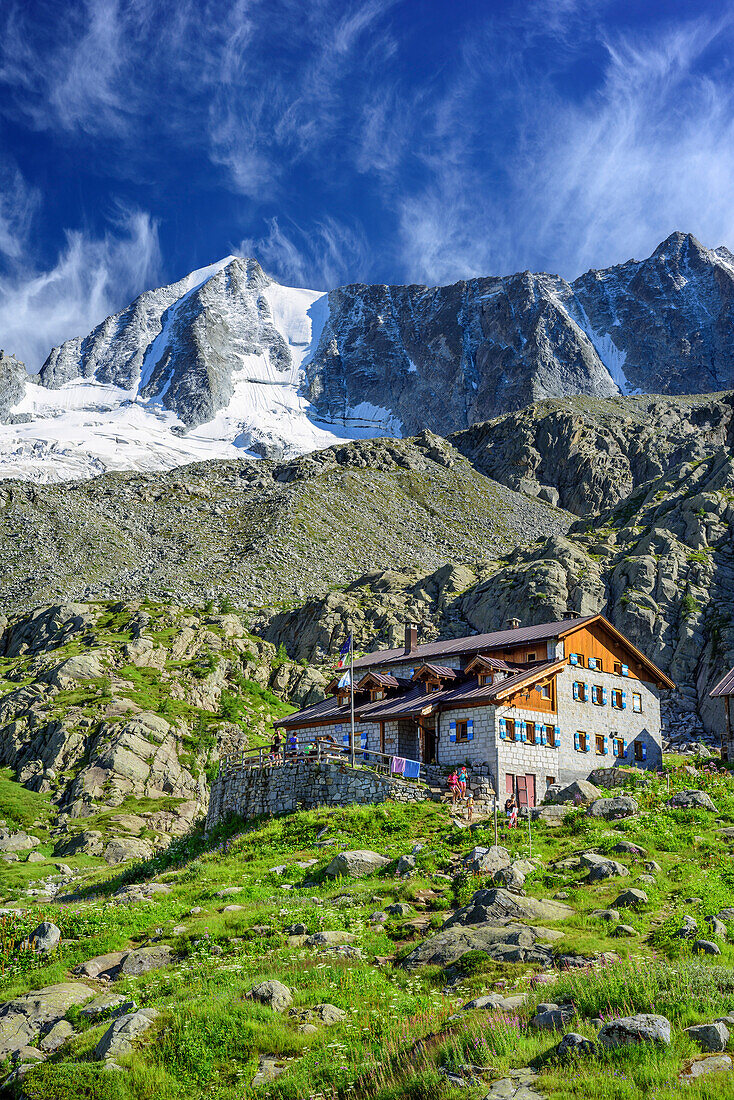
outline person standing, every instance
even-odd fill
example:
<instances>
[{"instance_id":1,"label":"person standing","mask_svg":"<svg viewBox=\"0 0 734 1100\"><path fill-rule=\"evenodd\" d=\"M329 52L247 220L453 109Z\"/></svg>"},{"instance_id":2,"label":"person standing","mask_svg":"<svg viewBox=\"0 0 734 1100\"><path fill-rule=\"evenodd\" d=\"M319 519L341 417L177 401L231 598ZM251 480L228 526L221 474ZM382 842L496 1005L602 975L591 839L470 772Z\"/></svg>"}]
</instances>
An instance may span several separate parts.
<instances>
[{"instance_id":1,"label":"person standing","mask_svg":"<svg viewBox=\"0 0 734 1100\"><path fill-rule=\"evenodd\" d=\"M448 778L448 784L452 794L452 804L455 804L459 798L458 777L455 770L451 772Z\"/></svg>"},{"instance_id":2,"label":"person standing","mask_svg":"<svg viewBox=\"0 0 734 1100\"><path fill-rule=\"evenodd\" d=\"M461 799L465 799L466 795L468 776L466 767L463 764L458 771L458 780L459 794Z\"/></svg>"},{"instance_id":3,"label":"person standing","mask_svg":"<svg viewBox=\"0 0 734 1100\"><path fill-rule=\"evenodd\" d=\"M277 759L280 754L282 743L280 732L276 729L271 745L271 757L273 760Z\"/></svg>"}]
</instances>

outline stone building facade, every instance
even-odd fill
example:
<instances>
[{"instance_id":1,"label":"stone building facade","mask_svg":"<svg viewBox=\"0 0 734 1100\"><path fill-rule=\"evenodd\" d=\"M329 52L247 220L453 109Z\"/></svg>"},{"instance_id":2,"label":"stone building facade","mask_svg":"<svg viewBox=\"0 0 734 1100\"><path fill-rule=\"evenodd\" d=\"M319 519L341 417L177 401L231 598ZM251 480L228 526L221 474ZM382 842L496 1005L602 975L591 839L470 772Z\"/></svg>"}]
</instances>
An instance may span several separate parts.
<instances>
[{"instance_id":1,"label":"stone building facade","mask_svg":"<svg viewBox=\"0 0 734 1100\"><path fill-rule=\"evenodd\" d=\"M403 650L377 651L355 661L356 747L450 769L462 764L490 777L500 798L511 792L532 805L541 799L547 786L586 777L595 768L620 764L655 769L662 761L660 694L675 685L600 614L522 628L513 623L506 631L421 645L409 634ZM304 741L340 724L349 741L349 691L334 685L334 695L280 722Z\"/></svg>"}]
</instances>

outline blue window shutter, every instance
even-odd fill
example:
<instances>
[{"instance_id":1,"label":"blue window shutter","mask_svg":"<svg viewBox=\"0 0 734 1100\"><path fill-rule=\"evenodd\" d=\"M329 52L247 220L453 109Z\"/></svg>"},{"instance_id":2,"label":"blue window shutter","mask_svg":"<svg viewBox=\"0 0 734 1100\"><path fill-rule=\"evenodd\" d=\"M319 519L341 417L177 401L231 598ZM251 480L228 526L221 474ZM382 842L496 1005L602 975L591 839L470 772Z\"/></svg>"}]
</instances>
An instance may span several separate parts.
<instances>
[{"instance_id":1,"label":"blue window shutter","mask_svg":"<svg viewBox=\"0 0 734 1100\"><path fill-rule=\"evenodd\" d=\"M547 744L547 735L545 727L541 727L540 742L543 746Z\"/></svg>"},{"instance_id":2,"label":"blue window shutter","mask_svg":"<svg viewBox=\"0 0 734 1100\"><path fill-rule=\"evenodd\" d=\"M626 707L626 692L622 691L621 695L622 699L621 705L621 709L625 709Z\"/></svg>"},{"instance_id":3,"label":"blue window shutter","mask_svg":"<svg viewBox=\"0 0 734 1100\"><path fill-rule=\"evenodd\" d=\"M580 751L580 743L579 734L575 732L574 737L574 747L576 751Z\"/></svg>"},{"instance_id":4,"label":"blue window shutter","mask_svg":"<svg viewBox=\"0 0 734 1100\"><path fill-rule=\"evenodd\" d=\"M363 730L364 731L360 731L360 744L362 749L367 749L367 732Z\"/></svg>"},{"instance_id":5,"label":"blue window shutter","mask_svg":"<svg viewBox=\"0 0 734 1100\"><path fill-rule=\"evenodd\" d=\"M570 664L574 666L578 666L578 658L577 654L573 653L571 654L570 655Z\"/></svg>"},{"instance_id":6,"label":"blue window shutter","mask_svg":"<svg viewBox=\"0 0 734 1100\"><path fill-rule=\"evenodd\" d=\"M627 741L623 739L622 746L623 749L622 754L623 756L627 756Z\"/></svg>"},{"instance_id":7,"label":"blue window shutter","mask_svg":"<svg viewBox=\"0 0 734 1100\"><path fill-rule=\"evenodd\" d=\"M343 740L343 745L347 747L349 747L350 743L350 735L348 732L344 732L342 740Z\"/></svg>"},{"instance_id":8,"label":"blue window shutter","mask_svg":"<svg viewBox=\"0 0 734 1100\"><path fill-rule=\"evenodd\" d=\"M644 762L647 758L647 747L646 743L643 742L642 747L642 759Z\"/></svg>"},{"instance_id":9,"label":"blue window shutter","mask_svg":"<svg viewBox=\"0 0 734 1100\"><path fill-rule=\"evenodd\" d=\"M555 725L554 729L554 733L555 747L558 747L560 744L560 727Z\"/></svg>"},{"instance_id":10,"label":"blue window shutter","mask_svg":"<svg viewBox=\"0 0 734 1100\"><path fill-rule=\"evenodd\" d=\"M602 704L605 705L607 704L607 688L603 686L602 691Z\"/></svg>"},{"instance_id":11,"label":"blue window shutter","mask_svg":"<svg viewBox=\"0 0 734 1100\"><path fill-rule=\"evenodd\" d=\"M579 686L578 682L573 682L573 696L574 700L579 700Z\"/></svg>"},{"instance_id":12,"label":"blue window shutter","mask_svg":"<svg viewBox=\"0 0 734 1100\"><path fill-rule=\"evenodd\" d=\"M622 664L621 669L622 669L622 673L620 673L624 676L628 676L629 674L629 670L628 665L624 664Z\"/></svg>"},{"instance_id":13,"label":"blue window shutter","mask_svg":"<svg viewBox=\"0 0 734 1100\"><path fill-rule=\"evenodd\" d=\"M335 731L338 733L342 732L343 727L342 724L337 724L335 727Z\"/></svg>"},{"instance_id":14,"label":"blue window shutter","mask_svg":"<svg viewBox=\"0 0 734 1100\"><path fill-rule=\"evenodd\" d=\"M520 720L518 724L519 726L520 742L526 742L527 738L526 728L526 724L524 720Z\"/></svg>"},{"instance_id":15,"label":"blue window shutter","mask_svg":"<svg viewBox=\"0 0 734 1100\"><path fill-rule=\"evenodd\" d=\"M467 726L467 739L472 740L474 735L473 732L473 719L468 719Z\"/></svg>"},{"instance_id":16,"label":"blue window shutter","mask_svg":"<svg viewBox=\"0 0 734 1100\"><path fill-rule=\"evenodd\" d=\"M449 732L450 742L456 742L456 721L450 721Z\"/></svg>"},{"instance_id":17,"label":"blue window shutter","mask_svg":"<svg viewBox=\"0 0 734 1100\"><path fill-rule=\"evenodd\" d=\"M583 691L584 701L588 701L589 695L589 689L588 684L584 683L583 686Z\"/></svg>"},{"instance_id":18,"label":"blue window shutter","mask_svg":"<svg viewBox=\"0 0 734 1100\"><path fill-rule=\"evenodd\" d=\"M591 669L596 669L596 659L592 657L590 657L588 661L588 667Z\"/></svg>"},{"instance_id":19,"label":"blue window shutter","mask_svg":"<svg viewBox=\"0 0 734 1100\"><path fill-rule=\"evenodd\" d=\"M608 737L604 735L604 746L603 751L606 756L608 753Z\"/></svg>"},{"instance_id":20,"label":"blue window shutter","mask_svg":"<svg viewBox=\"0 0 734 1100\"><path fill-rule=\"evenodd\" d=\"M506 722L506 718L499 718L499 734L501 739L506 739L507 731Z\"/></svg>"}]
</instances>

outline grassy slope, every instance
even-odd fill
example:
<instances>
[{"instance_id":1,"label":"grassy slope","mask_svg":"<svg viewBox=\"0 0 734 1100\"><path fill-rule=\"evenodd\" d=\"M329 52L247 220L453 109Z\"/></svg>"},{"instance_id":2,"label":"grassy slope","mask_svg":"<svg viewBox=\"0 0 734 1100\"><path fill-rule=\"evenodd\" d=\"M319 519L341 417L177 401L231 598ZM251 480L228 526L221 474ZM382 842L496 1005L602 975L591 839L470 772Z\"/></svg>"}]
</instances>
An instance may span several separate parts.
<instances>
[{"instance_id":1,"label":"grassy slope","mask_svg":"<svg viewBox=\"0 0 734 1100\"><path fill-rule=\"evenodd\" d=\"M696 1051L682 1027L734 1010L734 946L724 942L720 959L691 959L689 945L670 936L684 912L700 917L734 903L731 841L721 843L715 828L734 823L734 782L718 776L695 780L713 796L719 814L665 811L666 785L654 777L638 794L641 817L610 826L575 812L560 829L533 828L533 854L542 856L543 866L526 884L529 893L543 898L565 889L577 913L564 925L558 951L617 951L622 962L599 970L568 972L554 985L529 992L529 1006L515 1015L469 1013L450 1019L463 1002L494 987L527 992L532 966L496 964L475 953L449 974L435 967L409 973L395 964L375 964L375 958L405 954L420 936L406 918L391 918L387 925L370 925L369 914L395 900L411 902L422 888L436 892L423 916L438 928L448 907L463 903L482 882L459 877L452 885L439 876L480 838L452 826L444 807L434 805L365 807L312 811L227 828L208 840L195 834L139 868L104 877L101 896L71 907L38 906L21 920L25 931L42 915L57 921L65 932L63 955L25 973L10 964L6 946L3 997L64 979L71 966L95 954L160 937L182 953L178 966L119 983L114 987L162 1010L155 1041L139 1046L125 1075L104 1073L90 1055L105 1025L83 1030L51 1061L29 1073L23 1088L30 1100L85 1097L136 1100L208 1097L226 1100L257 1095L249 1086L262 1054L287 1059L286 1072L258 1095L294 1100L310 1096L366 1097L375 1100L484 1095L487 1089L451 1090L437 1068L468 1062L493 1067L487 1078L535 1062L541 1066L540 1088L551 1096L627 1100L678 1096L677 1073ZM623 1050L581 1060L571 1073L548 1058L558 1038L527 1029L533 1003L573 998L582 1018L568 1028L590 1034L587 1017L642 1011L662 1012L674 1022L674 1041L669 1051ZM662 868L643 911L623 915L638 933L630 939L611 939L609 926L589 914L610 904L621 889L635 884L642 864L625 855L615 857L630 867L631 877L585 886L580 872L554 871L549 862L592 846L608 850L620 837L640 843ZM422 840L418 874L407 880L395 879L393 869L350 883L305 885L332 857L335 847L317 848L316 836L323 827L344 847L369 847L397 857ZM348 1011L346 1022L310 1035L297 1031L298 1019L275 1015L243 998L250 986L268 978L279 978L293 989L297 1010L326 1000ZM287 947L284 928L300 920L310 929L348 929L364 953L364 960L341 959L312 949ZM152 879L171 885L171 894L131 906L110 904L105 898L121 884ZM734 1084L725 1077L692 1088L692 1097L734 1096ZM528 855L528 835L522 829L502 839L517 856ZM218 898L218 891L233 884L243 888L235 897ZM295 861L318 858L317 868L304 872ZM691 778L679 772L673 776L673 789L687 785ZM281 877L269 868L285 863L290 869ZM222 912L232 902L244 907L238 912ZM460 981L443 994L452 975Z\"/></svg>"}]
</instances>

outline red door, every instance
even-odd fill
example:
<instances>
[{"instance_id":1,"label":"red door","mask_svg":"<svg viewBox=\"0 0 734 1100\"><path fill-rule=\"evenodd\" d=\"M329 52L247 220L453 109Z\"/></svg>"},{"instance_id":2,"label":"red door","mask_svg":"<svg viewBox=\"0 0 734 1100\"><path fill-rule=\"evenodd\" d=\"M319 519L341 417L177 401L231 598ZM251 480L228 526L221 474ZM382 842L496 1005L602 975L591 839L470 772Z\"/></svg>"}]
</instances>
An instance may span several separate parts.
<instances>
[{"instance_id":1,"label":"red door","mask_svg":"<svg viewBox=\"0 0 734 1100\"><path fill-rule=\"evenodd\" d=\"M506 777L506 795L513 795L515 787L514 786L514 780L515 778L513 774L507 772Z\"/></svg>"},{"instance_id":2,"label":"red door","mask_svg":"<svg viewBox=\"0 0 734 1100\"><path fill-rule=\"evenodd\" d=\"M536 778L534 774L526 774L524 778L526 785L526 804L530 807L534 807L536 803L535 797L536 793L535 788L535 780Z\"/></svg>"},{"instance_id":3,"label":"red door","mask_svg":"<svg viewBox=\"0 0 734 1100\"><path fill-rule=\"evenodd\" d=\"M518 804L520 807L528 805L527 777L524 775L518 775L517 778Z\"/></svg>"}]
</instances>

